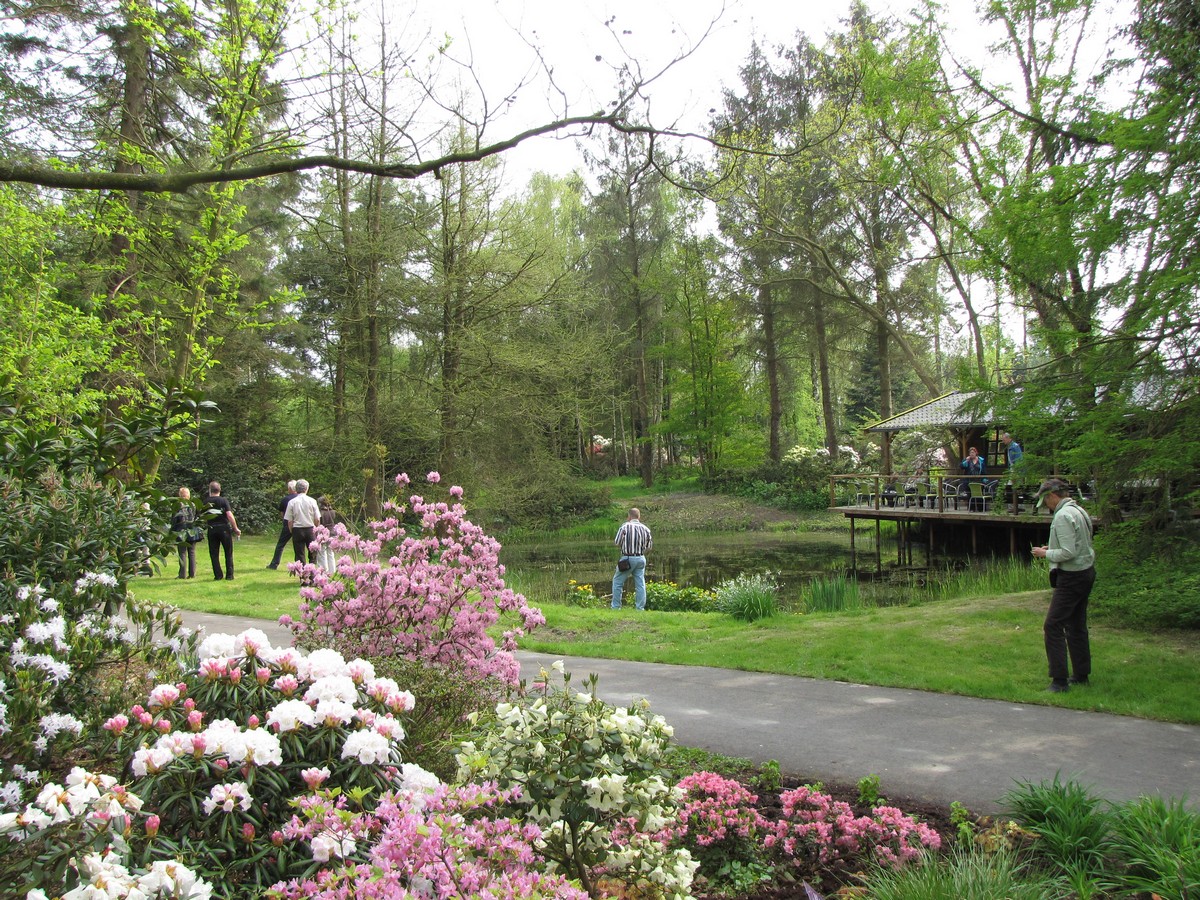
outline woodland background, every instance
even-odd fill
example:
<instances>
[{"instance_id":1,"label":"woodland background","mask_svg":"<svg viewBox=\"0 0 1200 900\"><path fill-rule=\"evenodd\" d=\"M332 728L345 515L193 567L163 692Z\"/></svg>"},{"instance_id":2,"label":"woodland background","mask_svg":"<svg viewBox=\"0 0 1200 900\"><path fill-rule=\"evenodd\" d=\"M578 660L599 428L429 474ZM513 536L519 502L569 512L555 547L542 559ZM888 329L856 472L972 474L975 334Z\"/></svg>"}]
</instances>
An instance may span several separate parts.
<instances>
[{"instance_id":1,"label":"woodland background","mask_svg":"<svg viewBox=\"0 0 1200 900\"><path fill-rule=\"evenodd\" d=\"M636 472L646 486L680 468L697 469L712 486L781 481L799 466L810 476L800 501L822 505L824 472L848 465L847 445L873 470L907 461L880 459L859 428L952 388L977 390L1026 446L1033 474L1057 470L1154 486L1149 526L1164 527L1192 504L1199 452L1196 366L1200 232L1200 16L1191 0L1143 0L1123 19L1095 0L980 2L976 16L998 38L987 66L966 65L942 32L936 3L894 17L860 6L829 36L781 35L746 46L739 84L714 99L706 134L687 136L648 116L654 81L632 58L613 65L609 102L600 111L560 108L529 132L496 136L497 103L484 74L465 67L445 81L453 49L430 37L399 43L364 10L277 0L170 2L75 0L36 5L0 0L0 397L9 460L47 440L72 445L79 459L110 460L124 481L163 487L222 480L244 527L272 528L283 481L303 476L353 518L376 516L390 476L434 470L471 491L475 519L493 527L563 520L605 502L592 476ZM502 151L539 134L577 137L583 162L576 174L507 181ZM555 85L549 51L531 38L530 84ZM296 43L298 21L313 26L303 46Z\"/></svg>"}]
</instances>

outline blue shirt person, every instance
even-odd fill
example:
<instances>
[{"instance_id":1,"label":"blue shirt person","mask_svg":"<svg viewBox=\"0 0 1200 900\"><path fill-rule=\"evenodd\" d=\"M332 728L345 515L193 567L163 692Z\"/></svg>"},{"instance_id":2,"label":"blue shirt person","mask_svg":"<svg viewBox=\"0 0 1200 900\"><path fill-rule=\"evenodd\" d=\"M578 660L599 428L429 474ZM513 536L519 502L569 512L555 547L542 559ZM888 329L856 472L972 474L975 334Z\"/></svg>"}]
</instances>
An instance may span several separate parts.
<instances>
[{"instance_id":1,"label":"blue shirt person","mask_svg":"<svg viewBox=\"0 0 1200 900\"><path fill-rule=\"evenodd\" d=\"M1006 458L1010 472L1014 471L1023 456L1023 450L1020 444L1014 440L1010 433L1006 432L1001 434L1001 441L1005 444L1006 450Z\"/></svg>"}]
</instances>

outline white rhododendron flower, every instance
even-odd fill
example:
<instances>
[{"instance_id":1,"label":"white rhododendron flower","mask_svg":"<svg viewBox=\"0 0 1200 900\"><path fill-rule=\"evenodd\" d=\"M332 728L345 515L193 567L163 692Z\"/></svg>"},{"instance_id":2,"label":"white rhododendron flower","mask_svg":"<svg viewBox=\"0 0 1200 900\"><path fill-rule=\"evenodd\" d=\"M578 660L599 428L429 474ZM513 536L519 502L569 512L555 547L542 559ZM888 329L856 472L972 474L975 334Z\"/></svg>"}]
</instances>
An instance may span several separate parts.
<instances>
[{"instance_id":1,"label":"white rhododendron flower","mask_svg":"<svg viewBox=\"0 0 1200 900\"><path fill-rule=\"evenodd\" d=\"M281 733L289 732L297 729L301 726L312 727L317 723L316 714L310 705L300 700L285 700L277 704L267 715L267 725L274 727Z\"/></svg>"},{"instance_id":2,"label":"white rhododendron flower","mask_svg":"<svg viewBox=\"0 0 1200 900\"><path fill-rule=\"evenodd\" d=\"M344 744L341 756L342 759L357 758L364 765L386 763L392 761L392 744L385 736L370 730L362 730L348 736Z\"/></svg>"},{"instance_id":3,"label":"white rhododendron flower","mask_svg":"<svg viewBox=\"0 0 1200 900\"><path fill-rule=\"evenodd\" d=\"M240 807L242 811L249 809L251 802L249 790L244 782L234 782L229 784L219 784L212 787L209 798L204 800L203 807L205 813L210 815L218 808L224 812L229 813Z\"/></svg>"}]
</instances>

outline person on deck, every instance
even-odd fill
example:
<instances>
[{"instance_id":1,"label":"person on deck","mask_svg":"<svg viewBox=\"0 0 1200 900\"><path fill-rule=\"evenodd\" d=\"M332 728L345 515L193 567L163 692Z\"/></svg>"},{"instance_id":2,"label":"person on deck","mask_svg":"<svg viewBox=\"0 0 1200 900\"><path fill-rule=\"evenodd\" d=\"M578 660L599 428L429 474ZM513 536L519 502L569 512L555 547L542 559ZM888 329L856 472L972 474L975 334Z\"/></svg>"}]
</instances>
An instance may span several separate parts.
<instances>
[{"instance_id":1,"label":"person on deck","mask_svg":"<svg viewBox=\"0 0 1200 900\"><path fill-rule=\"evenodd\" d=\"M1020 444L1014 440L1010 433L1006 432L1001 434L1001 440L1004 444L1006 449L1006 458L1010 474L1015 471L1023 456L1023 450Z\"/></svg>"},{"instance_id":2,"label":"person on deck","mask_svg":"<svg viewBox=\"0 0 1200 900\"><path fill-rule=\"evenodd\" d=\"M1045 505L1053 515L1048 544L1031 548L1033 557L1047 559L1051 566L1049 574L1052 593L1050 604L1044 623L1044 641L1051 681L1047 691L1054 693L1066 692L1071 685L1088 686L1091 669L1090 643L1087 622L1087 605L1096 578L1092 520L1088 513L1071 498L1069 484L1053 477L1042 483L1037 495L1037 507Z\"/></svg>"},{"instance_id":3,"label":"person on deck","mask_svg":"<svg viewBox=\"0 0 1200 900\"><path fill-rule=\"evenodd\" d=\"M612 609L621 609L623 588L628 578L632 577L635 591L635 605L638 610L644 610L646 606L646 589L644 576L646 564L645 552L652 547L652 537L650 529L640 521L640 509L631 508L626 522L620 527L614 540L621 553L617 571L614 575L612 586Z\"/></svg>"},{"instance_id":4,"label":"person on deck","mask_svg":"<svg viewBox=\"0 0 1200 900\"><path fill-rule=\"evenodd\" d=\"M984 477L987 473L986 464L983 458L979 456L977 448L971 446L968 451L968 456L961 461L960 465L966 476L980 476L976 478L961 479L959 486L959 492L961 496L968 496L970 492L970 482L978 480L987 491L989 483Z\"/></svg>"}]
</instances>

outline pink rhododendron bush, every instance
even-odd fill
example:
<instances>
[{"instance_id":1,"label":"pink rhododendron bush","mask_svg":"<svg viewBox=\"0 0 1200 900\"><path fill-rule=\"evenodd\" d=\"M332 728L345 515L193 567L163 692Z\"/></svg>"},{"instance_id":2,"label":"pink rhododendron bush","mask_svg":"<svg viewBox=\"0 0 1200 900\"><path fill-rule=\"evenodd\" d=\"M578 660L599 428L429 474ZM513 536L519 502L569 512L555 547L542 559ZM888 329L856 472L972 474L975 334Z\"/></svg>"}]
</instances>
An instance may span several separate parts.
<instances>
[{"instance_id":1,"label":"pink rhododendron bush","mask_svg":"<svg viewBox=\"0 0 1200 900\"><path fill-rule=\"evenodd\" d=\"M926 851L940 849L941 840L937 832L893 807L881 806L873 808L870 816L856 816L850 806L810 786L804 786L781 794L782 816L765 839L765 845L787 864L797 869L812 872L834 863L875 863L891 868L898 868L921 857Z\"/></svg>"},{"instance_id":2,"label":"pink rhododendron bush","mask_svg":"<svg viewBox=\"0 0 1200 900\"><path fill-rule=\"evenodd\" d=\"M697 877L710 884L726 887L733 893L741 893L770 878L773 871L766 858L763 839L771 827L756 808L758 797L739 782L711 772L703 771L683 777L676 787L681 796L678 816L659 836L669 844L686 848L698 864Z\"/></svg>"},{"instance_id":3,"label":"pink rhododendron bush","mask_svg":"<svg viewBox=\"0 0 1200 900\"><path fill-rule=\"evenodd\" d=\"M304 646L334 646L346 653L375 659L398 656L427 663L445 674L470 680L493 679L515 687L519 679L519 666L513 654L519 637L545 621L540 611L505 585L497 541L467 519L460 486L452 486L448 493L450 502L429 500L413 493L405 503L387 503L388 518L370 524L367 536L358 536L340 524L331 532L318 528L318 544L331 546L337 559L337 572L330 575L314 564L291 564L305 581L299 622L284 619ZM511 613L516 620L498 646L487 630ZM409 486L408 475L401 474L395 481L400 490ZM434 490L441 477L433 471L425 477Z\"/></svg>"}]
</instances>

